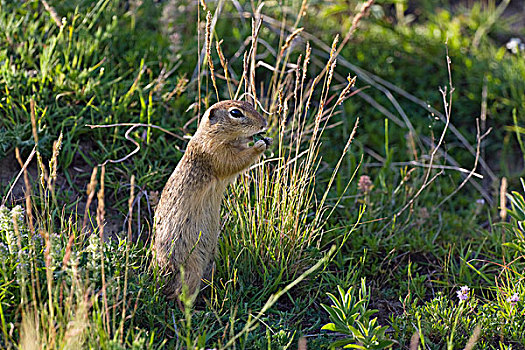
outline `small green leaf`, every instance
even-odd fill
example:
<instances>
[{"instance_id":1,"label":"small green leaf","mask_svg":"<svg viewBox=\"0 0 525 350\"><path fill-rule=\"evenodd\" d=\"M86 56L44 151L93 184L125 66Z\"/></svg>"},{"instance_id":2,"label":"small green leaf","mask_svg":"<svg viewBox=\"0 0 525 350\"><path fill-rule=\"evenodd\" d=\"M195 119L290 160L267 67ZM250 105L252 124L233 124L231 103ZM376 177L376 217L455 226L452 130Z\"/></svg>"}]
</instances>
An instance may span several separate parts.
<instances>
[{"instance_id":1,"label":"small green leaf","mask_svg":"<svg viewBox=\"0 0 525 350\"><path fill-rule=\"evenodd\" d=\"M321 328L323 330L336 331L335 324L333 323L329 323L325 325Z\"/></svg>"}]
</instances>

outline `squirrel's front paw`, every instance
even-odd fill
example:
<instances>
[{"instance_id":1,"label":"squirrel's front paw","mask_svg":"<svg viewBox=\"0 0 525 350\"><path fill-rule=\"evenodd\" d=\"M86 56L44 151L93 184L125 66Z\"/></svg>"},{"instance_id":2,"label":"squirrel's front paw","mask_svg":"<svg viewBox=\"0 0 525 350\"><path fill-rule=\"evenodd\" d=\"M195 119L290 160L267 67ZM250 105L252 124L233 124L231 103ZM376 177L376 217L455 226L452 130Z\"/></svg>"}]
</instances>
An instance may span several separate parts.
<instances>
[{"instance_id":1,"label":"squirrel's front paw","mask_svg":"<svg viewBox=\"0 0 525 350\"><path fill-rule=\"evenodd\" d=\"M266 137L262 139L257 141L254 145L254 148L259 151L262 152L266 150L272 143L272 139Z\"/></svg>"}]
</instances>

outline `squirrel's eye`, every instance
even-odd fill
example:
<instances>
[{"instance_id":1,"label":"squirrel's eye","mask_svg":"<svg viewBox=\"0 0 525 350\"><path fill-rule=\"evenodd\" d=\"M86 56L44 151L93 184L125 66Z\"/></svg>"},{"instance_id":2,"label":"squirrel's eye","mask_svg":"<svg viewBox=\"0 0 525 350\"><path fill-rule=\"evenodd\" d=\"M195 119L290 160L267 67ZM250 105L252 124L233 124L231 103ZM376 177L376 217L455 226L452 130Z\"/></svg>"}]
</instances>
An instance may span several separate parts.
<instances>
[{"instance_id":1,"label":"squirrel's eye","mask_svg":"<svg viewBox=\"0 0 525 350\"><path fill-rule=\"evenodd\" d=\"M230 115L235 118L240 118L244 117L243 113L239 110L234 108L229 111Z\"/></svg>"}]
</instances>

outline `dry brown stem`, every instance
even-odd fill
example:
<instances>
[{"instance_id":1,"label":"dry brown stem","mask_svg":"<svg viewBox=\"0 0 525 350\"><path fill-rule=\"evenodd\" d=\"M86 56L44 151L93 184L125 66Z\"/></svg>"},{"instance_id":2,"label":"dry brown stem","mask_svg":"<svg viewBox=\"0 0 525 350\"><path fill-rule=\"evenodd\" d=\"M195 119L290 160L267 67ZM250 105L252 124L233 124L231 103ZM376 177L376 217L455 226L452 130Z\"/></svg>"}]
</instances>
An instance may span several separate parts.
<instances>
[{"instance_id":1,"label":"dry brown stem","mask_svg":"<svg viewBox=\"0 0 525 350\"><path fill-rule=\"evenodd\" d=\"M126 258L124 279L123 298L122 316L120 326L120 336L121 342L123 341L124 329L124 323L126 316L126 299L128 279L128 270L129 254L129 250L131 246L132 238L132 219L133 203L135 199L135 192L134 194L135 186L135 175L132 175L130 182L130 197L128 201L128 238L126 244Z\"/></svg>"},{"instance_id":2,"label":"dry brown stem","mask_svg":"<svg viewBox=\"0 0 525 350\"><path fill-rule=\"evenodd\" d=\"M486 132L482 136L480 130L479 119L476 119L477 133L477 144L475 161L474 165L472 169L465 178L459 186L454 189L454 191L441 201L438 205L433 208L433 211L436 211L440 206L446 202L461 190L465 184L466 184L475 173L475 171L477 168L480 155L480 147L484 138L491 132L491 128Z\"/></svg>"},{"instance_id":3,"label":"dry brown stem","mask_svg":"<svg viewBox=\"0 0 525 350\"><path fill-rule=\"evenodd\" d=\"M102 283L102 289L101 291L103 299L105 315L104 322L106 329L107 334L110 335L109 311L107 299L105 271L105 266L104 262L105 258L104 249L104 218L105 214L104 197L104 189L105 167L103 164L101 167L101 172L100 187L97 198L98 198L97 213L97 223L99 232L100 240L101 267Z\"/></svg>"},{"instance_id":4,"label":"dry brown stem","mask_svg":"<svg viewBox=\"0 0 525 350\"><path fill-rule=\"evenodd\" d=\"M502 177L501 181L500 190L500 212L499 214L502 221L505 221L507 216L506 198L507 188L507 179L506 177Z\"/></svg>"},{"instance_id":5,"label":"dry brown stem","mask_svg":"<svg viewBox=\"0 0 525 350\"><path fill-rule=\"evenodd\" d=\"M62 28L63 25L55 9L51 6L50 6L46 0L41 0L42 3L47 12L49 13L56 25L60 28Z\"/></svg>"},{"instance_id":6,"label":"dry brown stem","mask_svg":"<svg viewBox=\"0 0 525 350\"><path fill-rule=\"evenodd\" d=\"M10 188L4 197L2 201L2 205L5 205L14 187L18 181L21 175L24 173L24 180L27 173L27 168L29 164L36 152L36 146L35 146L26 161L23 165L21 165L22 168L15 179ZM29 182L27 182L26 187L26 192L27 190L27 184L29 184ZM21 161L18 157L19 162ZM19 153L18 156L19 158Z\"/></svg>"}]
</instances>

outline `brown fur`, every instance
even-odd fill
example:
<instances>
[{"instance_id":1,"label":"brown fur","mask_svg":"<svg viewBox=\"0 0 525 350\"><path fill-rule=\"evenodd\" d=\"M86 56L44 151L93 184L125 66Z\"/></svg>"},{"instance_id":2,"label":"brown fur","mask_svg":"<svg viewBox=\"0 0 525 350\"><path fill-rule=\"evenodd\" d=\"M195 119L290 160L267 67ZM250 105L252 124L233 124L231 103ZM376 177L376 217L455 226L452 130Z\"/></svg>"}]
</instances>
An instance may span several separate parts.
<instances>
[{"instance_id":1,"label":"brown fur","mask_svg":"<svg viewBox=\"0 0 525 350\"><path fill-rule=\"evenodd\" d=\"M251 148L247 145L252 136L266 129L267 121L247 102L229 100L217 103L207 110L195 134L189 143L186 152L169 179L162 193L155 215L156 231L154 241L157 263L168 273L169 277L165 291L169 298L174 299L180 294L182 286L180 275L180 267L184 269L184 281L191 295L195 294L199 289L202 278L209 266L213 264L220 224L220 207L225 189L236 179L237 175L255 162L271 143L271 139L258 140ZM244 114L244 118L235 118L228 112L232 108L236 108Z\"/></svg>"}]
</instances>

